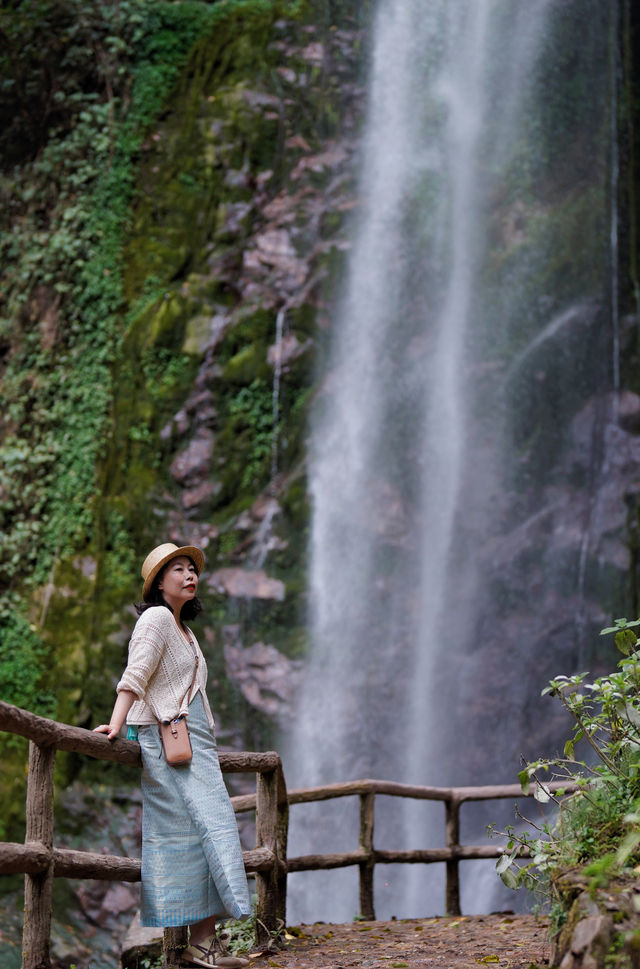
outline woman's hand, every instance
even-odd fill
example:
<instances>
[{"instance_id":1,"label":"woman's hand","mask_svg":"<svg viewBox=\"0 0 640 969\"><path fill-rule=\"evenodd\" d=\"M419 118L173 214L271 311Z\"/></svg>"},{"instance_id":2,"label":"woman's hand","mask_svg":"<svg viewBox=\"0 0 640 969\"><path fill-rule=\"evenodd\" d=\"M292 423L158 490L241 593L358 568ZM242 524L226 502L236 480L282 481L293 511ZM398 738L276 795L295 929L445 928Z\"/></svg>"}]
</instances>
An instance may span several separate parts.
<instances>
[{"instance_id":1,"label":"woman's hand","mask_svg":"<svg viewBox=\"0 0 640 969\"><path fill-rule=\"evenodd\" d=\"M106 733L108 740L113 740L117 738L121 729L109 724L102 724L93 728L93 732Z\"/></svg>"},{"instance_id":2,"label":"woman's hand","mask_svg":"<svg viewBox=\"0 0 640 969\"><path fill-rule=\"evenodd\" d=\"M124 724L127 714L137 697L132 691L122 690L118 695L112 712L110 724L101 724L94 728L93 732L106 733L108 740L113 740L117 738L121 729Z\"/></svg>"}]
</instances>

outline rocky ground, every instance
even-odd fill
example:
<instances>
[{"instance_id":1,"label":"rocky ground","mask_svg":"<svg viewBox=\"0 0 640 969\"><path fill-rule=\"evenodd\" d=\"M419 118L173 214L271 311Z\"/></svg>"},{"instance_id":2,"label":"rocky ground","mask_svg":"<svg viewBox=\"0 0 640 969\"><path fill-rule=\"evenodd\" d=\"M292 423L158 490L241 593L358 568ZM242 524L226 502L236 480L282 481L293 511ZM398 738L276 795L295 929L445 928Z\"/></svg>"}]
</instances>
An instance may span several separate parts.
<instances>
[{"instance_id":1,"label":"rocky ground","mask_svg":"<svg viewBox=\"0 0 640 969\"><path fill-rule=\"evenodd\" d=\"M474 969L478 966L493 966L508 969L543 969L550 963L551 947L548 936L548 920L536 916L498 913L484 916L450 917L330 924L321 922L287 928L281 947L250 953L251 963L260 969L346 969L350 967L388 967L392 969L427 967L431 969ZM145 959L156 961L160 955L160 939L140 945L145 930L138 929L130 934L130 945L122 963L129 969L142 965Z\"/></svg>"},{"instance_id":2,"label":"rocky ground","mask_svg":"<svg viewBox=\"0 0 640 969\"><path fill-rule=\"evenodd\" d=\"M448 917L413 920L358 922L340 925L317 923L289 931L288 936L299 931L300 935L289 939L287 950L256 959L256 966L266 965L279 969L340 969L348 967L389 967L393 969L427 967L434 969L474 969L478 966L508 967L512 969L537 969L549 965L551 948L548 938L548 924L546 919L528 915L493 914L484 916Z\"/></svg>"}]
</instances>

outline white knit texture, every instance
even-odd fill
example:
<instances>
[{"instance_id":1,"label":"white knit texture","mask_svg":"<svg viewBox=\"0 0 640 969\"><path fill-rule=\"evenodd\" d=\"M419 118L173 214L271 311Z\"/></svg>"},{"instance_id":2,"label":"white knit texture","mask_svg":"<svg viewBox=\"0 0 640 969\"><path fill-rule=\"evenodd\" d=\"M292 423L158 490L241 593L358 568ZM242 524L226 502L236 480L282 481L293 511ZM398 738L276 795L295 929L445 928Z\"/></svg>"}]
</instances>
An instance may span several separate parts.
<instances>
[{"instance_id":1,"label":"white knit texture","mask_svg":"<svg viewBox=\"0 0 640 969\"><path fill-rule=\"evenodd\" d=\"M154 606L142 613L136 624L129 645L128 664L116 688L118 693L124 690L132 691L139 699L134 702L127 717L127 723L137 725L154 723L160 720L166 721L188 712L188 699L186 695L193 677L195 661L193 650L180 631L172 613L165 606ZM194 634L189 631L199 658L198 672L191 698L199 691L202 696L207 718L213 730L214 721L206 694L207 669L204 657Z\"/></svg>"}]
</instances>

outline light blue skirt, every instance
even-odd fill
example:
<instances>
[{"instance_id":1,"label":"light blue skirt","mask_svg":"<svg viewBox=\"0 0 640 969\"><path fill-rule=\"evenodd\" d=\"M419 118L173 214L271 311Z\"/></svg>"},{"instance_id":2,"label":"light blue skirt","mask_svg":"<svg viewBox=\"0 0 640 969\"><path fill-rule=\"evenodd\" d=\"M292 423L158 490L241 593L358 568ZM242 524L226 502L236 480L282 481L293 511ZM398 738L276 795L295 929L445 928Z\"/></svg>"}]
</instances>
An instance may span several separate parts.
<instances>
[{"instance_id":1,"label":"light blue skirt","mask_svg":"<svg viewBox=\"0 0 640 969\"><path fill-rule=\"evenodd\" d=\"M235 816L219 765L216 742L207 720L199 692L190 703L188 720L193 756L191 764L174 767L167 765L163 754L157 726L140 726L138 731L143 763L142 786L143 802L141 923L145 926L167 927L190 924L211 916L241 918L250 914L249 894Z\"/></svg>"}]
</instances>

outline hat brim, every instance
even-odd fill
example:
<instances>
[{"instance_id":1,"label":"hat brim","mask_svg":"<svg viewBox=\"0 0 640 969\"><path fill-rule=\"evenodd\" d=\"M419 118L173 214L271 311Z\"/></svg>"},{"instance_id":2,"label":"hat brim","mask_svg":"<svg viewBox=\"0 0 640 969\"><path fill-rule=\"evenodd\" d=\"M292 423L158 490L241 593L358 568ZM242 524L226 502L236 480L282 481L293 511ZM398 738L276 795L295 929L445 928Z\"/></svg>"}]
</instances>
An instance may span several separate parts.
<instances>
[{"instance_id":1,"label":"hat brim","mask_svg":"<svg viewBox=\"0 0 640 969\"><path fill-rule=\"evenodd\" d=\"M146 601L154 580L158 573L168 562L177 557L182 556L190 557L194 562L199 575L202 571L204 566L204 554L201 549L194 546L183 546L170 552L159 560L147 576L144 582L142 592L142 598Z\"/></svg>"}]
</instances>

